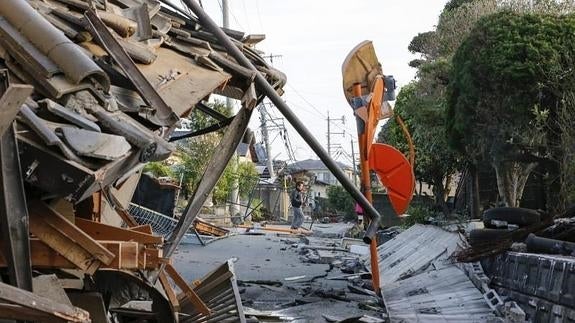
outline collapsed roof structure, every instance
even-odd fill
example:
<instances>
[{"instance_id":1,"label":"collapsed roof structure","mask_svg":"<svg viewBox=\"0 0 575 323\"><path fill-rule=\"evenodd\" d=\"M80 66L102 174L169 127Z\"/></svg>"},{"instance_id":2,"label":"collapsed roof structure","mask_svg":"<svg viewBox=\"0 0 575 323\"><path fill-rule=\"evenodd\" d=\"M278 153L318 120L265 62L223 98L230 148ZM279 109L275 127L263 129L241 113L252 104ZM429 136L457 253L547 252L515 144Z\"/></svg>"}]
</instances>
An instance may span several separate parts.
<instances>
[{"instance_id":1,"label":"collapsed roof structure","mask_svg":"<svg viewBox=\"0 0 575 323\"><path fill-rule=\"evenodd\" d=\"M233 273L233 263L225 264L198 285L188 285L172 267L170 257L198 211L193 205L201 205L217 180L246 130L251 111L266 95L253 84L257 73L280 95L287 79L284 74L269 66L252 45L263 38L227 29L225 33L257 70L249 70L231 57L213 34L202 26L196 18L177 7L154 0L87 1L79 0L8 0L0 2L0 131L3 135L0 150L2 189L0 219L3 239L0 252L0 266L6 275L0 294L0 318L63 320L81 322L105 320L97 314L114 312L117 317L148 317L159 322L173 322L181 315L190 321L244 321ZM153 234L149 226L138 226L126 209L144 163L166 159L175 150L169 139L179 120L196 108L212 116L219 117L204 103L213 93L240 100L243 108L234 117L219 121L211 130L228 125L220 147L188 208L169 240ZM142 308L120 308L134 299L151 301ZM61 292L64 277L76 295L69 299ZM168 279L178 286L181 293L177 296ZM98 304L87 313L85 304ZM45 278L48 273L57 273L56 278Z\"/></svg>"}]
</instances>

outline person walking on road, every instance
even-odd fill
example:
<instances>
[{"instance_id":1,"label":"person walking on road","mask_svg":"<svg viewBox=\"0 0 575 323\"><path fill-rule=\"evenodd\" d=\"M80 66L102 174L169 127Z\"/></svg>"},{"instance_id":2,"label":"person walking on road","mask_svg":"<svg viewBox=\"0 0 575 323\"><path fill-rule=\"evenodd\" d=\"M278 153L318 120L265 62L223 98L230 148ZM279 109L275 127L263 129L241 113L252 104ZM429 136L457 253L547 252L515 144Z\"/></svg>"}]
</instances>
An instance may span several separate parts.
<instances>
[{"instance_id":1,"label":"person walking on road","mask_svg":"<svg viewBox=\"0 0 575 323\"><path fill-rule=\"evenodd\" d=\"M295 188L290 195L290 199L291 205L293 209L293 217L291 226L291 230L299 231L300 228L304 221L304 215L302 210L302 206L304 203L304 196L303 187L304 185L302 181L298 181Z\"/></svg>"}]
</instances>

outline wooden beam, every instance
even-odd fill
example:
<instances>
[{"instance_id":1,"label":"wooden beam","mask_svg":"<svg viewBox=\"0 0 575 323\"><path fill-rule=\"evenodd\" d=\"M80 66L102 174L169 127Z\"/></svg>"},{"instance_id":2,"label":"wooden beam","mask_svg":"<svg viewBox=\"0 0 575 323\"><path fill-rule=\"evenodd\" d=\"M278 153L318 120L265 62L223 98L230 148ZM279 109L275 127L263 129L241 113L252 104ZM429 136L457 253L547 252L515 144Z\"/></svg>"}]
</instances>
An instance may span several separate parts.
<instances>
[{"instance_id":1,"label":"wooden beam","mask_svg":"<svg viewBox=\"0 0 575 323\"><path fill-rule=\"evenodd\" d=\"M159 274L159 278L161 285L162 285L167 296L175 312L179 312L180 310L180 305L176 294L169 282L165 272L163 271Z\"/></svg>"},{"instance_id":2,"label":"wooden beam","mask_svg":"<svg viewBox=\"0 0 575 323\"><path fill-rule=\"evenodd\" d=\"M0 319L6 319L22 321L37 322L55 322L64 323L68 321L56 317L52 317L47 314L37 311L18 305L4 303L0 303Z\"/></svg>"},{"instance_id":3,"label":"wooden beam","mask_svg":"<svg viewBox=\"0 0 575 323\"><path fill-rule=\"evenodd\" d=\"M65 256L68 249L79 249L71 246L72 245L79 247L87 253L93 258L105 264L111 263L114 259L115 255L91 237L65 218L43 203L38 201L34 201L30 203L30 217L31 232L51 247L61 254ZM60 240L60 244L55 242ZM72 259L68 258L71 261L75 263Z\"/></svg>"},{"instance_id":4,"label":"wooden beam","mask_svg":"<svg viewBox=\"0 0 575 323\"><path fill-rule=\"evenodd\" d=\"M121 252L120 252L122 259L121 264L121 268L126 269L139 269L138 263L139 255L139 246L137 242L122 242L120 246L121 246Z\"/></svg>"},{"instance_id":5,"label":"wooden beam","mask_svg":"<svg viewBox=\"0 0 575 323\"><path fill-rule=\"evenodd\" d=\"M122 228L113 226L78 218L75 218L75 224L82 230L93 238L99 240L131 241L135 241L142 244L159 244L163 243L163 237Z\"/></svg>"},{"instance_id":6,"label":"wooden beam","mask_svg":"<svg viewBox=\"0 0 575 323\"><path fill-rule=\"evenodd\" d=\"M43 210L34 209L30 211L30 232L55 251L63 256L69 261L73 263L77 268L81 269L87 273L92 274L100 267L102 263L96 256L92 254L70 236L59 229L66 228L70 229L70 226L64 227L52 226L44 213L46 208L44 206ZM106 252L106 263L108 264L112 262L114 255L102 246L101 246ZM68 222L65 220L60 222Z\"/></svg>"},{"instance_id":7,"label":"wooden beam","mask_svg":"<svg viewBox=\"0 0 575 323\"><path fill-rule=\"evenodd\" d=\"M33 92L33 87L26 85L9 85L9 76L7 70L1 70L0 75L0 184L0 233L5 243L4 255L9 258L8 279L11 284L27 290L32 290L32 276L30 262L30 252L28 238L28 216L19 158L18 147L13 126L13 121L25 100Z\"/></svg>"},{"instance_id":8,"label":"wooden beam","mask_svg":"<svg viewBox=\"0 0 575 323\"><path fill-rule=\"evenodd\" d=\"M194 229L198 232L204 234L216 236L221 237L219 236L224 236L229 233L229 230L222 228L208 222L196 218L193 225L194 225Z\"/></svg>"},{"instance_id":9,"label":"wooden beam","mask_svg":"<svg viewBox=\"0 0 575 323\"><path fill-rule=\"evenodd\" d=\"M45 314L49 316L71 322L90 322L90 317L89 313L79 308L55 302L48 298L42 297L30 292L22 290L7 284L0 282L0 300L31 309Z\"/></svg>"},{"instance_id":10,"label":"wooden beam","mask_svg":"<svg viewBox=\"0 0 575 323\"><path fill-rule=\"evenodd\" d=\"M161 249L153 248L145 248L144 251L146 255L145 258L145 269L158 269L164 261L165 258L162 258L162 251Z\"/></svg>"},{"instance_id":11,"label":"wooden beam","mask_svg":"<svg viewBox=\"0 0 575 323\"><path fill-rule=\"evenodd\" d=\"M166 264L164 268L165 272L170 276L175 283L185 294L187 298L196 308L199 312L205 315L209 315L211 311L207 306L191 287L187 283L179 274L171 264Z\"/></svg>"},{"instance_id":12,"label":"wooden beam","mask_svg":"<svg viewBox=\"0 0 575 323\"><path fill-rule=\"evenodd\" d=\"M176 227L168 240L164 246L164 255L169 258L176 249L196 217L199 213L207 198L221 176L229 161L234 154L248 126L251 115L253 110L242 107L228 127L224 135L208 163L209 167L204 172L193 195L189 200L186 213L181 216Z\"/></svg>"},{"instance_id":13,"label":"wooden beam","mask_svg":"<svg viewBox=\"0 0 575 323\"><path fill-rule=\"evenodd\" d=\"M140 245L135 242L107 241L99 241L101 244L114 253L114 259L110 264L101 266L101 268L128 269L146 269L142 266L139 266L138 261L140 254ZM32 265L33 268L46 268L52 269L56 268L63 269L75 269L79 267L37 238L30 238ZM157 269L161 263L161 258L156 256L156 262L149 265L155 265L148 269ZM0 252L0 267L6 267L8 263ZM162 250L156 249L151 249L147 252L154 254L153 250L156 250L155 255Z\"/></svg>"},{"instance_id":14,"label":"wooden beam","mask_svg":"<svg viewBox=\"0 0 575 323\"><path fill-rule=\"evenodd\" d=\"M8 75L5 71L7 70L2 70L2 74L0 82L4 83L0 99L0 136L3 136L5 132L12 127L12 123L15 119L21 107L33 91L34 89L32 86L23 84L7 84Z\"/></svg>"},{"instance_id":15,"label":"wooden beam","mask_svg":"<svg viewBox=\"0 0 575 323\"><path fill-rule=\"evenodd\" d=\"M153 234L153 232L152 228L150 224L144 224L146 225L141 225L133 227L129 227L129 230L149 234Z\"/></svg>"}]
</instances>

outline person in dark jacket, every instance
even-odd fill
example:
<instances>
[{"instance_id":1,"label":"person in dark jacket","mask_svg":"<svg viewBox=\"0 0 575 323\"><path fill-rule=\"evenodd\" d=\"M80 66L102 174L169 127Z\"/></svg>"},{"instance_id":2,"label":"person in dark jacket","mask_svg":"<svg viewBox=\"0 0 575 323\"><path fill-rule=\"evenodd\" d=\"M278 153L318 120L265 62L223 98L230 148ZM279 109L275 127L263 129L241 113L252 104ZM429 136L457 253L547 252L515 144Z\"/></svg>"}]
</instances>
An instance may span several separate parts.
<instances>
[{"instance_id":1,"label":"person in dark jacket","mask_svg":"<svg viewBox=\"0 0 575 323\"><path fill-rule=\"evenodd\" d=\"M292 230L298 230L304 222L304 215L302 209L304 202L303 182L298 181L295 188L290 195L290 199L291 205L293 209L293 217L291 227Z\"/></svg>"}]
</instances>

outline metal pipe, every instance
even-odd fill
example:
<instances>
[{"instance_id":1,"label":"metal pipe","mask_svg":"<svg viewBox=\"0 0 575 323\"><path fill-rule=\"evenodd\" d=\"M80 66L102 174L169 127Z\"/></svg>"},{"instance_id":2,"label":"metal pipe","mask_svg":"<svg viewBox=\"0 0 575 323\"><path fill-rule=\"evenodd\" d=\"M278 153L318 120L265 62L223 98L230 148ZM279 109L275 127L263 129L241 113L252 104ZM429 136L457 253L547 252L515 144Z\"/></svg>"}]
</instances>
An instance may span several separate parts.
<instances>
[{"instance_id":1,"label":"metal pipe","mask_svg":"<svg viewBox=\"0 0 575 323\"><path fill-rule=\"evenodd\" d=\"M366 135L366 122L359 118L356 121L358 132L358 141L360 153L361 186L362 191L367 200L371 203L373 202L373 198L371 188L371 182L369 161L367 157L369 146L368 140L372 140ZM372 276L372 282L374 291L379 295L380 287L379 265L377 249L377 239L372 239L370 246L370 261ZM357 83L353 85L353 93L354 97L361 97L361 84Z\"/></svg>"},{"instance_id":2,"label":"metal pipe","mask_svg":"<svg viewBox=\"0 0 575 323\"><path fill-rule=\"evenodd\" d=\"M304 125L281 98L274 89L257 69L232 42L222 30L204 11L195 0L183 0L186 5L192 10L199 19L201 25L211 31L232 56L243 66L250 69L256 73L255 81L260 90L264 92L285 117L323 162L351 196L361 205L366 213L370 216L371 220L370 224L366 231L363 242L370 244L378 229L381 216L377 211L354 185L331 157L327 153Z\"/></svg>"}]
</instances>

